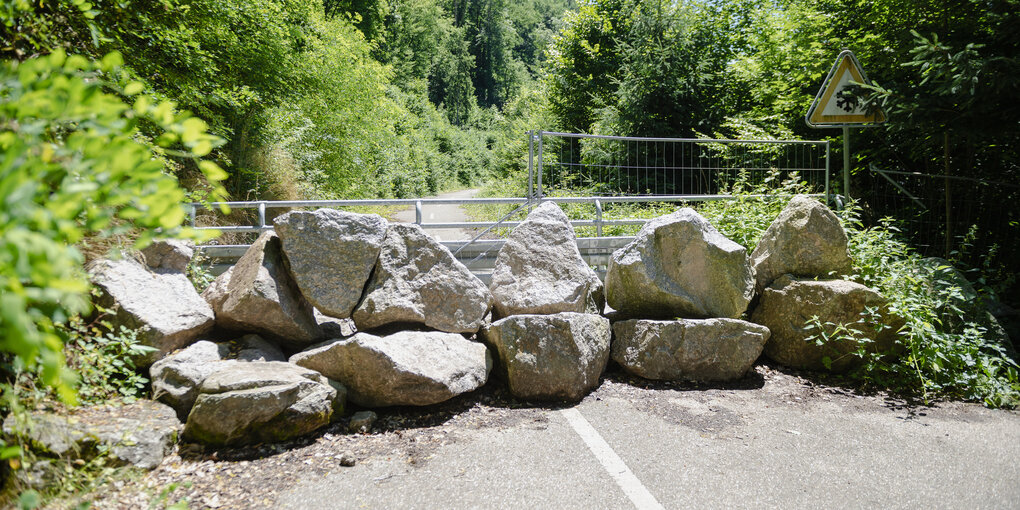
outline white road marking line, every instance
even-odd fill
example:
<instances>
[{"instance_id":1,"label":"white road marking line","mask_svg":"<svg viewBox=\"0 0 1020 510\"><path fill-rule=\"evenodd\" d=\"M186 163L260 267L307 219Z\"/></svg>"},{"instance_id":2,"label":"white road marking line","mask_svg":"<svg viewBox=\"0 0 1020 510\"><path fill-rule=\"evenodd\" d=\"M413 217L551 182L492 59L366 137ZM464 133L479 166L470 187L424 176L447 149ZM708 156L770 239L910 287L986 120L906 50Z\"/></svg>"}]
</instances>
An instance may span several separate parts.
<instances>
[{"instance_id":1,"label":"white road marking line","mask_svg":"<svg viewBox=\"0 0 1020 510\"><path fill-rule=\"evenodd\" d=\"M632 472L624 462L576 408L570 408L559 411L583 440L604 468L638 509L665 509Z\"/></svg>"}]
</instances>

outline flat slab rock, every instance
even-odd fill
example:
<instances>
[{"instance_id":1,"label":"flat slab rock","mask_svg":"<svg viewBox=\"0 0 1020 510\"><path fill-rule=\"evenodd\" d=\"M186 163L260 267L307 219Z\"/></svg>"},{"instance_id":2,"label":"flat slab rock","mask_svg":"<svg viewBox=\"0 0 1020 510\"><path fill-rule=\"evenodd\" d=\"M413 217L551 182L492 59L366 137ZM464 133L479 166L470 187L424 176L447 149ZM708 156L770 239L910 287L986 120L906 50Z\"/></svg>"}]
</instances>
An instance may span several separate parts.
<instances>
[{"instance_id":1,"label":"flat slab rock","mask_svg":"<svg viewBox=\"0 0 1020 510\"><path fill-rule=\"evenodd\" d=\"M852 264L847 249L848 237L835 214L827 207L815 199L801 195L793 198L763 234L751 255L751 259L756 275L756 288L759 293L776 279L785 274L815 277L837 277L850 272Z\"/></svg>"},{"instance_id":2,"label":"flat slab rock","mask_svg":"<svg viewBox=\"0 0 1020 510\"><path fill-rule=\"evenodd\" d=\"M199 387L206 378L216 372L239 362L258 361L286 361L286 357L279 348L256 335L247 335L239 339L229 342L216 343L206 340L201 340L180 351L174 353L153 364L149 369L150 379L152 383L152 398L171 406L182 421L186 420L199 393Z\"/></svg>"},{"instance_id":3,"label":"flat slab rock","mask_svg":"<svg viewBox=\"0 0 1020 510\"><path fill-rule=\"evenodd\" d=\"M168 353L187 345L212 328L215 321L213 310L199 295L190 281L182 272L153 272L135 259L126 258L119 260L100 260L89 267L92 281L103 293L99 303L107 308L116 309L113 324L133 329L146 328L138 337L142 344L154 347L158 350L135 360L137 365L147 367Z\"/></svg>"},{"instance_id":4,"label":"flat slab rock","mask_svg":"<svg viewBox=\"0 0 1020 510\"><path fill-rule=\"evenodd\" d=\"M191 242L174 239L157 240L141 251L145 262L150 268L174 271L184 273L194 256L195 245Z\"/></svg>"},{"instance_id":5,"label":"flat slab rock","mask_svg":"<svg viewBox=\"0 0 1020 510\"><path fill-rule=\"evenodd\" d=\"M332 382L319 373L285 362L255 362L233 364L208 376L199 387L199 394L185 424L184 439L210 445L237 445L284 441L310 433L330 422L334 414L343 412L346 392L342 385Z\"/></svg>"},{"instance_id":6,"label":"flat slab rock","mask_svg":"<svg viewBox=\"0 0 1020 510\"><path fill-rule=\"evenodd\" d=\"M419 225L398 223L390 225L370 279L366 287L362 300L353 313L353 319L359 330L368 330L386 325L403 323L422 324L436 330L454 333L474 333L480 328L492 305L492 295L482 282L444 247L432 238Z\"/></svg>"},{"instance_id":7,"label":"flat slab rock","mask_svg":"<svg viewBox=\"0 0 1020 510\"><path fill-rule=\"evenodd\" d=\"M516 315L499 320L483 328L480 336L497 354L497 367L506 380L510 391L516 397L529 400L578 401L598 385L609 358L611 332L609 320L599 315L564 312L551 315Z\"/></svg>"},{"instance_id":8,"label":"flat slab rock","mask_svg":"<svg viewBox=\"0 0 1020 510\"><path fill-rule=\"evenodd\" d=\"M217 324L220 328L264 334L291 348L300 349L322 339L322 332L316 320L313 307L303 296L285 266L280 239L271 231L262 234L245 252L234 266L219 276L202 295L209 303L215 312Z\"/></svg>"},{"instance_id":9,"label":"flat slab rock","mask_svg":"<svg viewBox=\"0 0 1020 510\"><path fill-rule=\"evenodd\" d=\"M614 323L611 357L627 371L640 377L657 380L723 381L739 379L747 373L761 353L770 334L767 327L736 319L682 319L670 321L644 320L627 320Z\"/></svg>"},{"instance_id":10,"label":"flat slab rock","mask_svg":"<svg viewBox=\"0 0 1020 510\"><path fill-rule=\"evenodd\" d=\"M367 333L359 333L349 338L329 341L292 356L290 362L321 373L344 384L349 391L348 398L356 404L368 407L407 405L423 406L442 402L461 394L475 390L485 384L492 367L492 358L483 344L469 340L458 334L429 331L402 331L386 336L377 336Z\"/></svg>"},{"instance_id":11,"label":"flat slab rock","mask_svg":"<svg viewBox=\"0 0 1020 510\"><path fill-rule=\"evenodd\" d=\"M357 214L328 209L321 209L314 211L291 211L274 219L275 231L282 241L284 253L295 282L307 300L326 315L341 319L349 317L361 299L364 288L379 255L387 230L387 221L376 214Z\"/></svg>"},{"instance_id":12,"label":"flat slab rock","mask_svg":"<svg viewBox=\"0 0 1020 510\"><path fill-rule=\"evenodd\" d=\"M765 346L764 352L772 359L786 366L809 370L839 372L848 370L859 363L860 358L851 354L863 345L871 352L895 352L897 331L903 324L903 320L889 313L886 307L886 300L876 291L858 283L842 280L826 280L818 281L785 275L775 281L763 292L759 305L751 315L751 321L768 327L772 334ZM808 328L811 317L817 317L822 325L827 323L848 325L859 331L857 337L868 340L866 345L848 336L819 345L815 338L820 332ZM878 317L861 316L868 308L876 309ZM835 330L835 326L824 326L825 331L831 335Z\"/></svg>"},{"instance_id":13,"label":"flat slab rock","mask_svg":"<svg viewBox=\"0 0 1020 510\"><path fill-rule=\"evenodd\" d=\"M607 304L624 316L638 318L737 318L744 312L754 294L754 273L743 247L725 237L706 220L691 208L683 208L674 213L653 219L642 228L632 242L612 255L606 278Z\"/></svg>"},{"instance_id":14,"label":"flat slab rock","mask_svg":"<svg viewBox=\"0 0 1020 510\"><path fill-rule=\"evenodd\" d=\"M597 274L585 263L577 247L575 233L566 215L555 202L544 202L532 211L523 223L514 229L499 252L493 272L490 288L495 300L494 315L498 318L522 314L553 314L562 312L601 313L605 304L603 285Z\"/></svg>"},{"instance_id":15,"label":"flat slab rock","mask_svg":"<svg viewBox=\"0 0 1020 510\"><path fill-rule=\"evenodd\" d=\"M154 469L170 453L181 429L181 424L172 408L156 402L141 400L129 404L76 408L65 414L50 412L29 412L30 424L18 424L13 416L6 418L3 427L4 434L21 435L30 439L42 452L67 458L88 460L98 454L101 448L108 449L110 458L117 464L136 466L145 469Z\"/></svg>"}]
</instances>

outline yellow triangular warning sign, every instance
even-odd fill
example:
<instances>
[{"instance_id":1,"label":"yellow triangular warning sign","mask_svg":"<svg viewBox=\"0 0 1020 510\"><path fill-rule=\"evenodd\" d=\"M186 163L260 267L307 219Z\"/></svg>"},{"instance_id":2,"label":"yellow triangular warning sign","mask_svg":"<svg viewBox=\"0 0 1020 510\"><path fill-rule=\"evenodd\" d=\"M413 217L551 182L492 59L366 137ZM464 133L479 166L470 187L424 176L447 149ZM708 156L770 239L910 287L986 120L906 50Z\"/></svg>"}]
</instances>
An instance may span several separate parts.
<instances>
[{"instance_id":1,"label":"yellow triangular warning sign","mask_svg":"<svg viewBox=\"0 0 1020 510\"><path fill-rule=\"evenodd\" d=\"M871 124L885 122L886 118L884 112L877 110L870 113L863 108L859 99L850 94L848 88L852 82L870 84L862 68L852 52L844 50L839 55L806 115L807 125L814 127L838 127L852 125Z\"/></svg>"}]
</instances>

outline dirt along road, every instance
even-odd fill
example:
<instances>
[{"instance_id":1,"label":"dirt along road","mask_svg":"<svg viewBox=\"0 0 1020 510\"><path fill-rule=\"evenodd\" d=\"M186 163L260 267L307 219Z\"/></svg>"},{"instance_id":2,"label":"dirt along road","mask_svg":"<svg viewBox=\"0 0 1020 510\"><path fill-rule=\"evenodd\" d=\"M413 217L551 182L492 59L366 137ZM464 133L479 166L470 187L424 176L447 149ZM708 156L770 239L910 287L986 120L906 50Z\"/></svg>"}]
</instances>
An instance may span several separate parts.
<instances>
[{"instance_id":1,"label":"dirt along road","mask_svg":"<svg viewBox=\"0 0 1020 510\"><path fill-rule=\"evenodd\" d=\"M423 223L449 223L470 221L467 213L461 206L454 204L442 204L438 205L424 205L423 210ZM440 241L470 240L475 233L474 229L446 228L427 228L426 231L435 238ZM439 194L434 198L450 199L473 198L479 193L480 189L467 189ZM394 214L394 221L414 223L416 218L416 210L412 207Z\"/></svg>"}]
</instances>

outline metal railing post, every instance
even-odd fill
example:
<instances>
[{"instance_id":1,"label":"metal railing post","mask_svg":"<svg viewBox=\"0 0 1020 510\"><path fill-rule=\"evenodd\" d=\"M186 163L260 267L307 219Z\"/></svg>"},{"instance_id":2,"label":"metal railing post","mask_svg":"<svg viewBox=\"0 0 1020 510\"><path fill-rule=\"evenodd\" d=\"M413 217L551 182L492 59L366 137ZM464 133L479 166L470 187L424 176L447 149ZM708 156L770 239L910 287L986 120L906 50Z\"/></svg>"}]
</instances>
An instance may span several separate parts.
<instances>
[{"instance_id":1,"label":"metal railing post","mask_svg":"<svg viewBox=\"0 0 1020 510\"><path fill-rule=\"evenodd\" d=\"M534 194L534 131L532 130L527 131L528 137L528 152L529 150L528 159L528 197L529 203ZM530 206L529 211L530 213Z\"/></svg>"},{"instance_id":2,"label":"metal railing post","mask_svg":"<svg viewBox=\"0 0 1020 510\"><path fill-rule=\"evenodd\" d=\"M825 142L825 187L826 205L830 205L832 201L830 193L830 143L827 139Z\"/></svg>"},{"instance_id":3,"label":"metal railing post","mask_svg":"<svg viewBox=\"0 0 1020 510\"><path fill-rule=\"evenodd\" d=\"M415 203L415 214L416 218L415 223L420 226L422 225L423 214L422 213L422 201L418 199Z\"/></svg>"},{"instance_id":4,"label":"metal railing post","mask_svg":"<svg viewBox=\"0 0 1020 510\"><path fill-rule=\"evenodd\" d=\"M601 200L595 198L596 218L596 237L602 237L603 231L603 211L602 207Z\"/></svg>"},{"instance_id":5,"label":"metal railing post","mask_svg":"<svg viewBox=\"0 0 1020 510\"><path fill-rule=\"evenodd\" d=\"M543 133L540 129L537 133L538 139L538 163L536 171L537 173L537 195L540 201L544 195L542 185L543 163Z\"/></svg>"},{"instance_id":6,"label":"metal railing post","mask_svg":"<svg viewBox=\"0 0 1020 510\"><path fill-rule=\"evenodd\" d=\"M259 225L260 232L266 230L266 204L264 201L260 201L258 205L258 209Z\"/></svg>"},{"instance_id":7,"label":"metal railing post","mask_svg":"<svg viewBox=\"0 0 1020 510\"><path fill-rule=\"evenodd\" d=\"M197 213L197 207L195 203L190 204L190 209L189 213L191 226L192 228L196 227Z\"/></svg>"}]
</instances>

